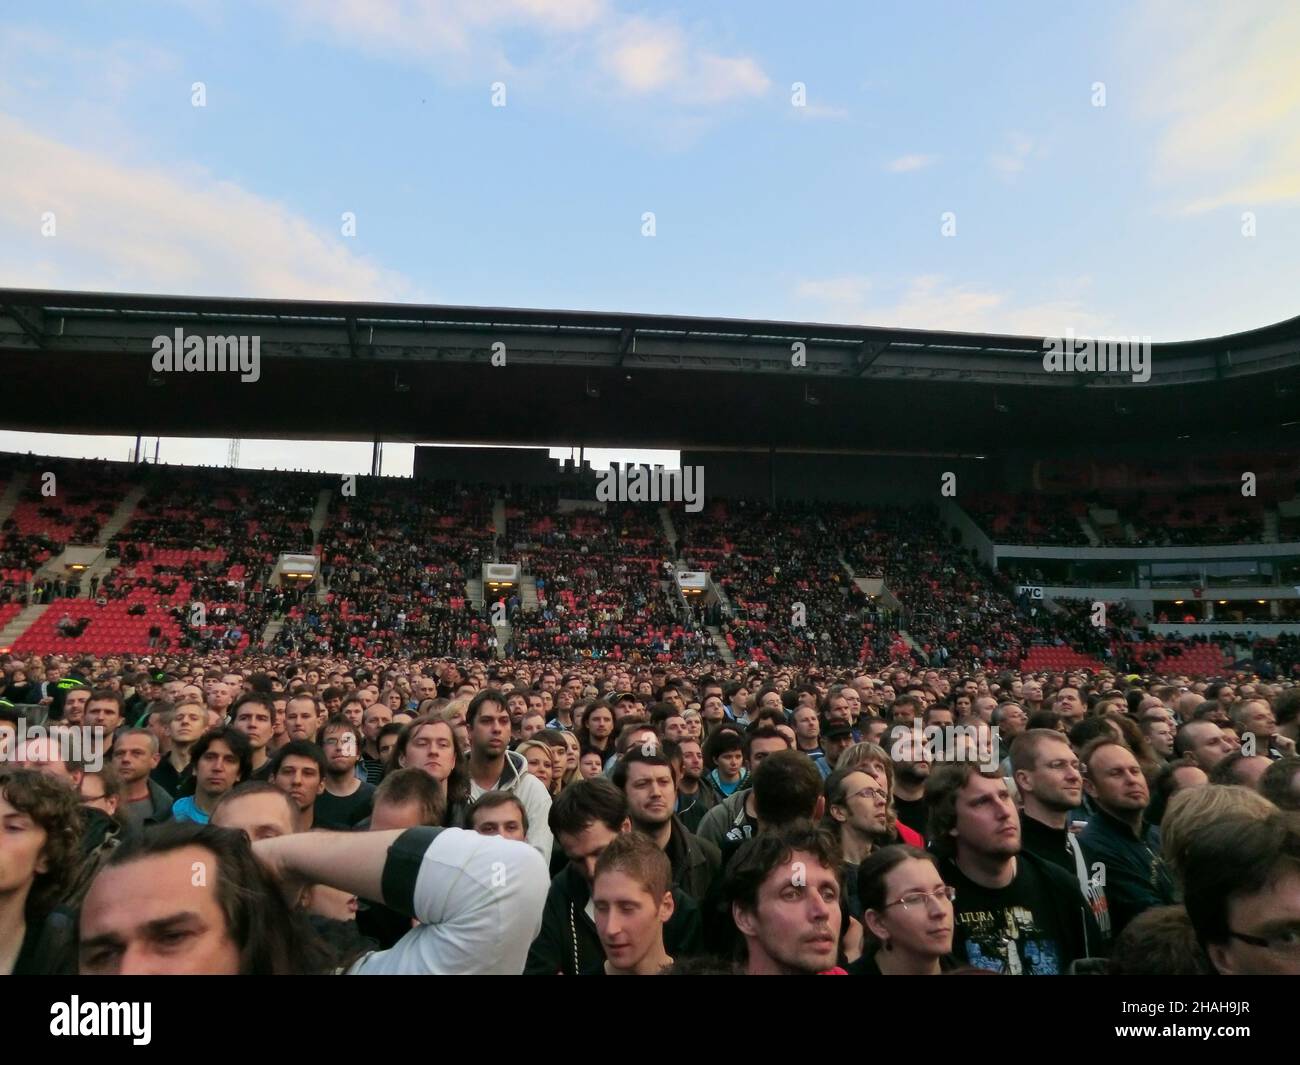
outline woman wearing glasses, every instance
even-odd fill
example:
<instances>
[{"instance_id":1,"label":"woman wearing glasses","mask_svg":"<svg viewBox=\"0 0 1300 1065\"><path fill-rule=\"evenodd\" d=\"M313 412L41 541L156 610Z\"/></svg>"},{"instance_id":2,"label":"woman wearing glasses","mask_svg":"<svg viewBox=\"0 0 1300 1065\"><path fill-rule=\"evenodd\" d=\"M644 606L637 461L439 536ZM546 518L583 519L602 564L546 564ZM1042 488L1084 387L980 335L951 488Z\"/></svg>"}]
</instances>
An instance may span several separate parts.
<instances>
[{"instance_id":1,"label":"woman wearing glasses","mask_svg":"<svg viewBox=\"0 0 1300 1065\"><path fill-rule=\"evenodd\" d=\"M869 941L861 959L849 967L854 975L936 975L957 967L951 955L953 940L955 890L943 883L936 861L928 852L908 845L895 845L878 849L863 861L858 870L858 893L862 906L862 920Z\"/></svg>"}]
</instances>

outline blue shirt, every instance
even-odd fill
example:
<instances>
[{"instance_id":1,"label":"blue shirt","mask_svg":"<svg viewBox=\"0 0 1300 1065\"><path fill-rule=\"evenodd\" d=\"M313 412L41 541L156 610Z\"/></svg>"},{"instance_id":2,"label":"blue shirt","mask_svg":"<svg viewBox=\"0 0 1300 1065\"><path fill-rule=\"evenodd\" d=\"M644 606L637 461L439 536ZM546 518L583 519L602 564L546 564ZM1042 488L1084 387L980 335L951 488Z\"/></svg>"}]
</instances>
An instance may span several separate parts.
<instances>
[{"instance_id":1,"label":"blue shirt","mask_svg":"<svg viewBox=\"0 0 1300 1065\"><path fill-rule=\"evenodd\" d=\"M172 809L172 818L179 822L190 821L205 825L209 823L209 815L197 807L194 796L188 796L175 800Z\"/></svg>"}]
</instances>

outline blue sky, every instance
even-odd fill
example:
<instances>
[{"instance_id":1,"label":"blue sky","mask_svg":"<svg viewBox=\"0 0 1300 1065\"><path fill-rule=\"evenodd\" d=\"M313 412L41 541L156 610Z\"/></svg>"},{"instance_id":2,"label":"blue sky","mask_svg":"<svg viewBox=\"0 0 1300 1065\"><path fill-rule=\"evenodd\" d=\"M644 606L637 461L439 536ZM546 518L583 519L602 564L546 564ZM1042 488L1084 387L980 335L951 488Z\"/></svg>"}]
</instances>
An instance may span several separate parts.
<instances>
[{"instance_id":1,"label":"blue sky","mask_svg":"<svg viewBox=\"0 0 1300 1065\"><path fill-rule=\"evenodd\" d=\"M1173 340L1227 333L1295 316L1300 214L1300 9L1287 4L1101 3L1064 10L1031 3L630 5L607 0L284 0L278 3L64 3L4 15L0 42L0 284L29 287L573 308L845 322L1029 334L1114 333ZM223 462L225 444L163 440L163 457L175 460ZM354 459L306 445L299 465L349 468ZM50 450L22 434L0 433L0 449ZM120 456L121 443L77 440L66 447ZM387 472L401 472L410 448L391 449ZM356 214L356 236L341 234L343 212ZM41 235L44 212L54 211L56 235ZM956 235L941 235L944 212L955 213ZM202 81L207 106L193 107L193 83ZM642 235L644 212L654 212L655 236ZM505 106L492 106L493 83L504 84Z\"/></svg>"}]
</instances>

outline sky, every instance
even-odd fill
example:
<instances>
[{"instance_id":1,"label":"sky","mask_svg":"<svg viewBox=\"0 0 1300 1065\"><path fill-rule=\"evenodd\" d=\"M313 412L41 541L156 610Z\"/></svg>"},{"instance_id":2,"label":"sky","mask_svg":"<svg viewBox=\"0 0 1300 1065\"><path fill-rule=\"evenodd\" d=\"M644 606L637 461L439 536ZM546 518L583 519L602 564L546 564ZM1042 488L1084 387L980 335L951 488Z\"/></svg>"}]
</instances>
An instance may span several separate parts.
<instances>
[{"instance_id":1,"label":"sky","mask_svg":"<svg viewBox=\"0 0 1300 1065\"><path fill-rule=\"evenodd\" d=\"M139 0L131 4L66 2L6 10L0 26L0 286L243 297L367 300L722 316L1046 335L1139 335L1162 341L1218 336L1296 316L1300 258L1300 6L1291 3L1102 2L1072 7L1011 2L902 4L733 2L636 6L611 0L286 0L226 3ZM243 441L240 463L353 472L369 469L370 446ZM125 458L131 440L0 432L0 449ZM162 460L224 464L228 442L163 439ZM384 473L410 473L411 446L388 446Z\"/></svg>"}]
</instances>

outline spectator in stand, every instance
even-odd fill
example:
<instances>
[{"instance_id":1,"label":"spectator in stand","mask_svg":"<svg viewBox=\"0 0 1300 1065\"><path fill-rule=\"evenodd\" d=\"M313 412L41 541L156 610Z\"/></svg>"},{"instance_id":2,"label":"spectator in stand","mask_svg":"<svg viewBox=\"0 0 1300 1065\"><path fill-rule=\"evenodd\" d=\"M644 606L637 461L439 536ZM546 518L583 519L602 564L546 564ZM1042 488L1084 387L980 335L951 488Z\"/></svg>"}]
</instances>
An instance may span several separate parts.
<instances>
[{"instance_id":1,"label":"spectator in stand","mask_svg":"<svg viewBox=\"0 0 1300 1065\"><path fill-rule=\"evenodd\" d=\"M452 726L439 717L425 715L417 718L402 729L387 766L386 776L408 768L419 769L432 777L439 786L445 818L444 825L461 825L471 798L470 766L468 758L456 743Z\"/></svg>"},{"instance_id":2,"label":"spectator in stand","mask_svg":"<svg viewBox=\"0 0 1300 1065\"><path fill-rule=\"evenodd\" d=\"M1101 935L1072 875L1022 849L1018 817L1005 781L996 771L984 770L969 762L941 764L926 784L926 799L930 814L929 833L944 882L956 890L954 950L960 960L976 968L1014 975L1065 974L1073 963L1101 948Z\"/></svg>"},{"instance_id":3,"label":"spectator in stand","mask_svg":"<svg viewBox=\"0 0 1300 1065\"><path fill-rule=\"evenodd\" d=\"M602 777L581 782L563 791L549 811L553 835L569 862L552 880L547 897L539 934L530 949L524 973L534 975L574 975L590 973L598 967L603 956L598 929L588 907L597 862L618 834L632 831L626 799L616 786ZM664 946L670 956L696 952L700 936L699 909L686 893L672 889L673 912L664 925Z\"/></svg>"},{"instance_id":4,"label":"spectator in stand","mask_svg":"<svg viewBox=\"0 0 1300 1065\"><path fill-rule=\"evenodd\" d=\"M346 716L339 714L328 719L320 734L326 767L323 778L324 789L315 802L315 823L318 827L347 830L371 816L375 787L357 775L357 769L362 740L359 731Z\"/></svg>"},{"instance_id":5,"label":"spectator in stand","mask_svg":"<svg viewBox=\"0 0 1300 1065\"><path fill-rule=\"evenodd\" d=\"M1217 973L1231 975L1300 974L1300 955L1294 930L1300 923L1300 834L1293 815L1278 812L1266 818L1231 818L1205 825L1187 847L1185 859L1185 906L1198 939Z\"/></svg>"},{"instance_id":6,"label":"spectator in stand","mask_svg":"<svg viewBox=\"0 0 1300 1065\"><path fill-rule=\"evenodd\" d=\"M1259 783L1259 792L1280 809L1290 811L1300 810L1300 757L1292 755L1275 761L1268 767Z\"/></svg>"},{"instance_id":7,"label":"spectator in stand","mask_svg":"<svg viewBox=\"0 0 1300 1065\"><path fill-rule=\"evenodd\" d=\"M0 975L52 975L70 972L72 943L66 920L50 919L71 887L78 868L82 829L75 792L61 781L35 770L6 768L0 772L0 820L5 832L0 878Z\"/></svg>"},{"instance_id":8,"label":"spectator in stand","mask_svg":"<svg viewBox=\"0 0 1300 1065\"><path fill-rule=\"evenodd\" d=\"M248 777L251 770L251 752L245 735L232 727L228 726L206 732L195 744L191 753L194 767L192 793L177 799L172 808L173 820L195 822L206 825L217 802L226 792Z\"/></svg>"},{"instance_id":9,"label":"spectator in stand","mask_svg":"<svg viewBox=\"0 0 1300 1065\"><path fill-rule=\"evenodd\" d=\"M858 866L879 846L892 842L891 822L888 793L870 773L854 767L834 771L825 781L825 814L822 823L837 839L843 859L841 874L850 915L862 913L857 893Z\"/></svg>"},{"instance_id":10,"label":"spectator in stand","mask_svg":"<svg viewBox=\"0 0 1300 1065\"><path fill-rule=\"evenodd\" d=\"M840 869L842 859L830 834L799 822L781 830L764 833L742 845L727 873L726 891L732 917L746 947L746 973L752 975L807 975L845 971L837 968L842 923Z\"/></svg>"},{"instance_id":11,"label":"spectator in stand","mask_svg":"<svg viewBox=\"0 0 1300 1065\"><path fill-rule=\"evenodd\" d=\"M919 848L899 844L875 850L858 869L856 894L861 904L862 922L872 944L850 968L853 975L937 975L956 967L952 956L955 890L943 882L935 856Z\"/></svg>"}]
</instances>

